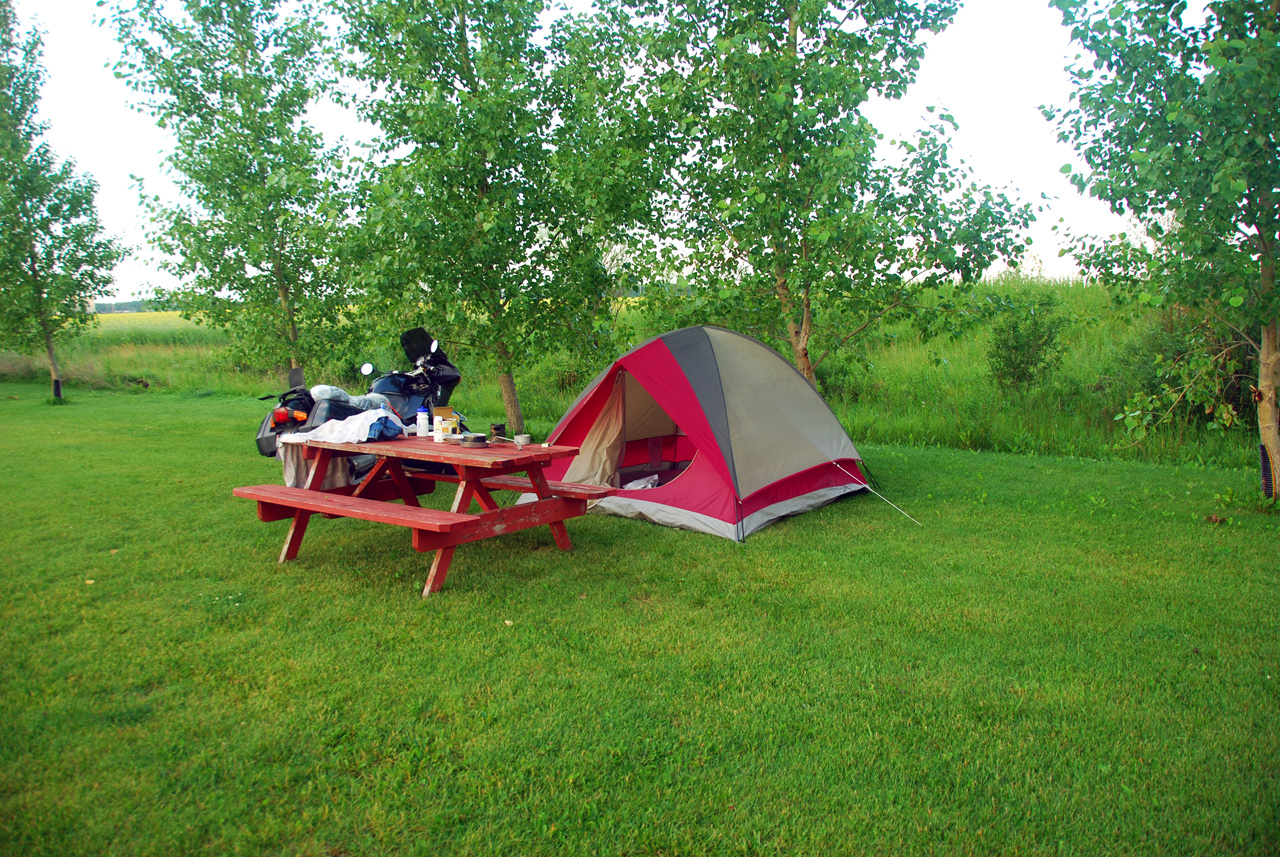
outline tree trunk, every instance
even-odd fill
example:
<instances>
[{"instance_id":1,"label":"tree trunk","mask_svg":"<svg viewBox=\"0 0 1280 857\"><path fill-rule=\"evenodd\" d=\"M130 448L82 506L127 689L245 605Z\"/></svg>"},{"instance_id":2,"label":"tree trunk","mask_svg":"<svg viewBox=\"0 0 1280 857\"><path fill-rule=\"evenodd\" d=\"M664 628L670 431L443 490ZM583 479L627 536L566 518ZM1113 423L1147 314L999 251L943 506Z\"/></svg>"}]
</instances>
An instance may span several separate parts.
<instances>
[{"instance_id":1,"label":"tree trunk","mask_svg":"<svg viewBox=\"0 0 1280 857\"><path fill-rule=\"evenodd\" d=\"M1258 419L1261 445L1270 459L1270 479L1267 478L1267 468L1263 468L1262 491L1269 498L1280 496L1280 404L1277 400L1277 391L1280 386L1280 319L1273 318L1263 327L1259 347ZM1275 289L1275 259L1264 252L1260 269L1260 294L1264 298Z\"/></svg>"},{"instance_id":2,"label":"tree trunk","mask_svg":"<svg viewBox=\"0 0 1280 857\"><path fill-rule=\"evenodd\" d=\"M286 321L286 334L290 343L290 368L297 368L301 365L297 358L297 344L299 337L298 330L290 297L290 289L284 275L283 264L278 250L273 261L274 275L282 308L284 312Z\"/></svg>"},{"instance_id":3,"label":"tree trunk","mask_svg":"<svg viewBox=\"0 0 1280 857\"><path fill-rule=\"evenodd\" d=\"M1280 381L1280 320L1273 320L1263 329L1260 345L1259 391L1261 400L1258 404L1258 418L1261 444L1266 450L1271 462L1269 484L1264 470L1262 489L1267 498L1280 497L1280 403L1277 398Z\"/></svg>"},{"instance_id":4,"label":"tree trunk","mask_svg":"<svg viewBox=\"0 0 1280 857\"><path fill-rule=\"evenodd\" d=\"M524 426L522 413L514 380L512 373L508 371L502 371L499 375L499 381L501 393L507 424L509 436L513 436L524 432Z\"/></svg>"},{"instance_id":5,"label":"tree trunk","mask_svg":"<svg viewBox=\"0 0 1280 857\"><path fill-rule=\"evenodd\" d=\"M812 319L807 291L801 295L802 320L800 324L795 323L793 312L795 300L787 281L787 271L779 270L775 276L775 288L778 295L786 322L789 340L792 347L795 365L812 386L817 387L815 371L809 357L808 346L812 329Z\"/></svg>"},{"instance_id":6,"label":"tree trunk","mask_svg":"<svg viewBox=\"0 0 1280 857\"><path fill-rule=\"evenodd\" d=\"M814 367L810 359L808 346L812 330L812 319L808 291L803 288L799 299L801 320L797 325L795 319L796 299L790 285L790 271L783 262L775 272L775 287L787 326L788 337L792 348L795 365L812 386L817 387ZM796 61L798 46L798 7L794 2L785 7L788 21L787 40L784 51L787 63L793 68ZM780 179L785 181L791 174L790 136L783 141L780 153ZM789 125L794 118L795 80L788 80L785 98L786 119ZM783 215L779 214L779 230L784 232Z\"/></svg>"},{"instance_id":7,"label":"tree trunk","mask_svg":"<svg viewBox=\"0 0 1280 857\"><path fill-rule=\"evenodd\" d=\"M1280 318L1274 316L1264 321L1259 342L1259 379L1257 389L1257 411L1261 451L1262 476L1261 485L1264 495L1269 498L1280 497L1280 403L1277 398L1280 381ZM1264 306L1276 287L1276 254L1280 239L1275 227L1277 210L1273 205L1273 196L1269 185L1259 190L1257 197L1260 209L1270 212L1270 229L1258 228L1254 237L1254 246L1259 252L1259 299ZM1271 10L1273 16L1280 16L1280 0L1273 0Z\"/></svg>"},{"instance_id":8,"label":"tree trunk","mask_svg":"<svg viewBox=\"0 0 1280 857\"><path fill-rule=\"evenodd\" d=\"M524 432L524 425L522 412L514 379L511 369L511 356L505 345L499 344L496 349L499 361L499 384L507 423L508 437Z\"/></svg>"},{"instance_id":9,"label":"tree trunk","mask_svg":"<svg viewBox=\"0 0 1280 857\"><path fill-rule=\"evenodd\" d=\"M50 369L52 392L53 397L60 400L62 397L62 381L55 353L52 333L46 332L44 336L47 355Z\"/></svg>"}]
</instances>

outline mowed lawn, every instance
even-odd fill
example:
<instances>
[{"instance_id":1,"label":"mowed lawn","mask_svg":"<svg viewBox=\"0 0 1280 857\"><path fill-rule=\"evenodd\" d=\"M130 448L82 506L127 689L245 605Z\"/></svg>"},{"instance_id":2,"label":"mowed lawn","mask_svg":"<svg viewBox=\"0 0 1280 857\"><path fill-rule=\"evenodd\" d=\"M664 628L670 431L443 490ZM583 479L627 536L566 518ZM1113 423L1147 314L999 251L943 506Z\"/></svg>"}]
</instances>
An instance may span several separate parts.
<instances>
[{"instance_id":1,"label":"mowed lawn","mask_svg":"<svg viewBox=\"0 0 1280 857\"><path fill-rule=\"evenodd\" d=\"M418 597L429 558L411 551L408 532L366 522L314 520L297 562L275 565L286 524L263 524L231 488L280 478L277 462L256 456L251 438L265 406L248 398L70 391L71 405L49 407L44 384L1 383L0 418L7 453L0 477L0 565L6 590L0 608L0 854L315 855L558 854L1275 853L1280 847L1280 558L1280 513L1259 512L1254 472L860 445L884 492L924 524L918 527L867 493L761 531L745 545L595 515L569 523L576 550L564 555L542 530L460 548L442 594Z\"/></svg>"}]
</instances>

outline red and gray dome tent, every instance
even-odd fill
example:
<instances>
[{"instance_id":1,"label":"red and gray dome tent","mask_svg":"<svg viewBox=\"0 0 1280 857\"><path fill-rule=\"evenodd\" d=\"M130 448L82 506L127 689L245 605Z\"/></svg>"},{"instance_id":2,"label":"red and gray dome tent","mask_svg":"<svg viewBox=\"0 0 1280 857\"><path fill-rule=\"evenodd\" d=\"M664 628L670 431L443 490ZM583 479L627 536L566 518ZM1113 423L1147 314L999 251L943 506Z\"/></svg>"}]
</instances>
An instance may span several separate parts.
<instances>
[{"instance_id":1,"label":"red and gray dome tent","mask_svg":"<svg viewBox=\"0 0 1280 857\"><path fill-rule=\"evenodd\" d=\"M551 479L622 487L616 495L594 504L593 510L741 540L777 519L809 510L866 487L860 455L830 408L797 370L777 352L754 339L717 327L691 327L659 335L621 356L589 385L551 433L550 442L579 446L580 454L547 468ZM642 482L653 487L627 488Z\"/></svg>"}]
</instances>

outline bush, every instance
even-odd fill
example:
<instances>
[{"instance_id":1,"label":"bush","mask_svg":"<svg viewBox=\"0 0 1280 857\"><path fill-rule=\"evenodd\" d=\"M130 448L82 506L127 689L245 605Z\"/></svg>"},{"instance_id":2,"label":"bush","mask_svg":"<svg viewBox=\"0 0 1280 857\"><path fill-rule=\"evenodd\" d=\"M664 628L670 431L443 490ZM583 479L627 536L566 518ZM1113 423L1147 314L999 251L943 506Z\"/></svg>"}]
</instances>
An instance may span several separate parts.
<instances>
[{"instance_id":1,"label":"bush","mask_svg":"<svg viewBox=\"0 0 1280 857\"><path fill-rule=\"evenodd\" d=\"M527 363L517 375L522 388L576 395L604 368L611 364L614 357L611 351L602 350L593 352L585 347L544 353Z\"/></svg>"},{"instance_id":2,"label":"bush","mask_svg":"<svg viewBox=\"0 0 1280 857\"><path fill-rule=\"evenodd\" d=\"M1104 391L1114 406L1128 408L1131 397L1140 396L1161 402L1171 418L1206 424L1214 423L1214 409L1205 407L1206 403L1225 402L1245 426L1255 425L1256 413L1249 386L1257 376L1257 361L1237 333L1216 329L1202 318L1181 309L1174 309L1149 319L1120 345L1111 364L1098 380L1096 389Z\"/></svg>"},{"instance_id":3,"label":"bush","mask_svg":"<svg viewBox=\"0 0 1280 857\"><path fill-rule=\"evenodd\" d=\"M1161 363L1180 360L1189 351L1188 332L1167 319L1145 321L1119 344L1111 364L1098 380L1097 388L1106 392L1120 405L1135 393L1154 395L1160 393L1165 379L1161 371Z\"/></svg>"},{"instance_id":4,"label":"bush","mask_svg":"<svg viewBox=\"0 0 1280 857\"><path fill-rule=\"evenodd\" d=\"M986 353L990 374L1002 390L1023 390L1045 382L1061 362L1064 346L1060 341L1060 335L1069 322L1059 313L1060 299L1051 292L1028 293L1021 304L1008 310L992 327L991 339Z\"/></svg>"},{"instance_id":5,"label":"bush","mask_svg":"<svg viewBox=\"0 0 1280 857\"><path fill-rule=\"evenodd\" d=\"M865 355L851 348L846 348L832 354L815 367L815 374L819 391L825 399L852 403L856 403L869 381L869 377L875 368L867 359Z\"/></svg>"}]
</instances>

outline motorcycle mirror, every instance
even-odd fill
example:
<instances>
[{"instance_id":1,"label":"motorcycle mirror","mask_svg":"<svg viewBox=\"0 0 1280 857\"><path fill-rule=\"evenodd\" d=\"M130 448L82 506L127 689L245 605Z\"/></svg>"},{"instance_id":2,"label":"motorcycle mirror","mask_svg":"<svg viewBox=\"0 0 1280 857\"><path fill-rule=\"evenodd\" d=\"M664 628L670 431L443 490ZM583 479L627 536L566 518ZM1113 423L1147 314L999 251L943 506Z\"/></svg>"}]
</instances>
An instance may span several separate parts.
<instances>
[{"instance_id":1,"label":"motorcycle mirror","mask_svg":"<svg viewBox=\"0 0 1280 857\"><path fill-rule=\"evenodd\" d=\"M435 354L438 349L439 345L438 341L433 338L431 342L430 349L430 354Z\"/></svg>"},{"instance_id":2,"label":"motorcycle mirror","mask_svg":"<svg viewBox=\"0 0 1280 857\"><path fill-rule=\"evenodd\" d=\"M366 362L360 366L360 373L365 376L371 375L374 371L374 367L372 363Z\"/></svg>"}]
</instances>

